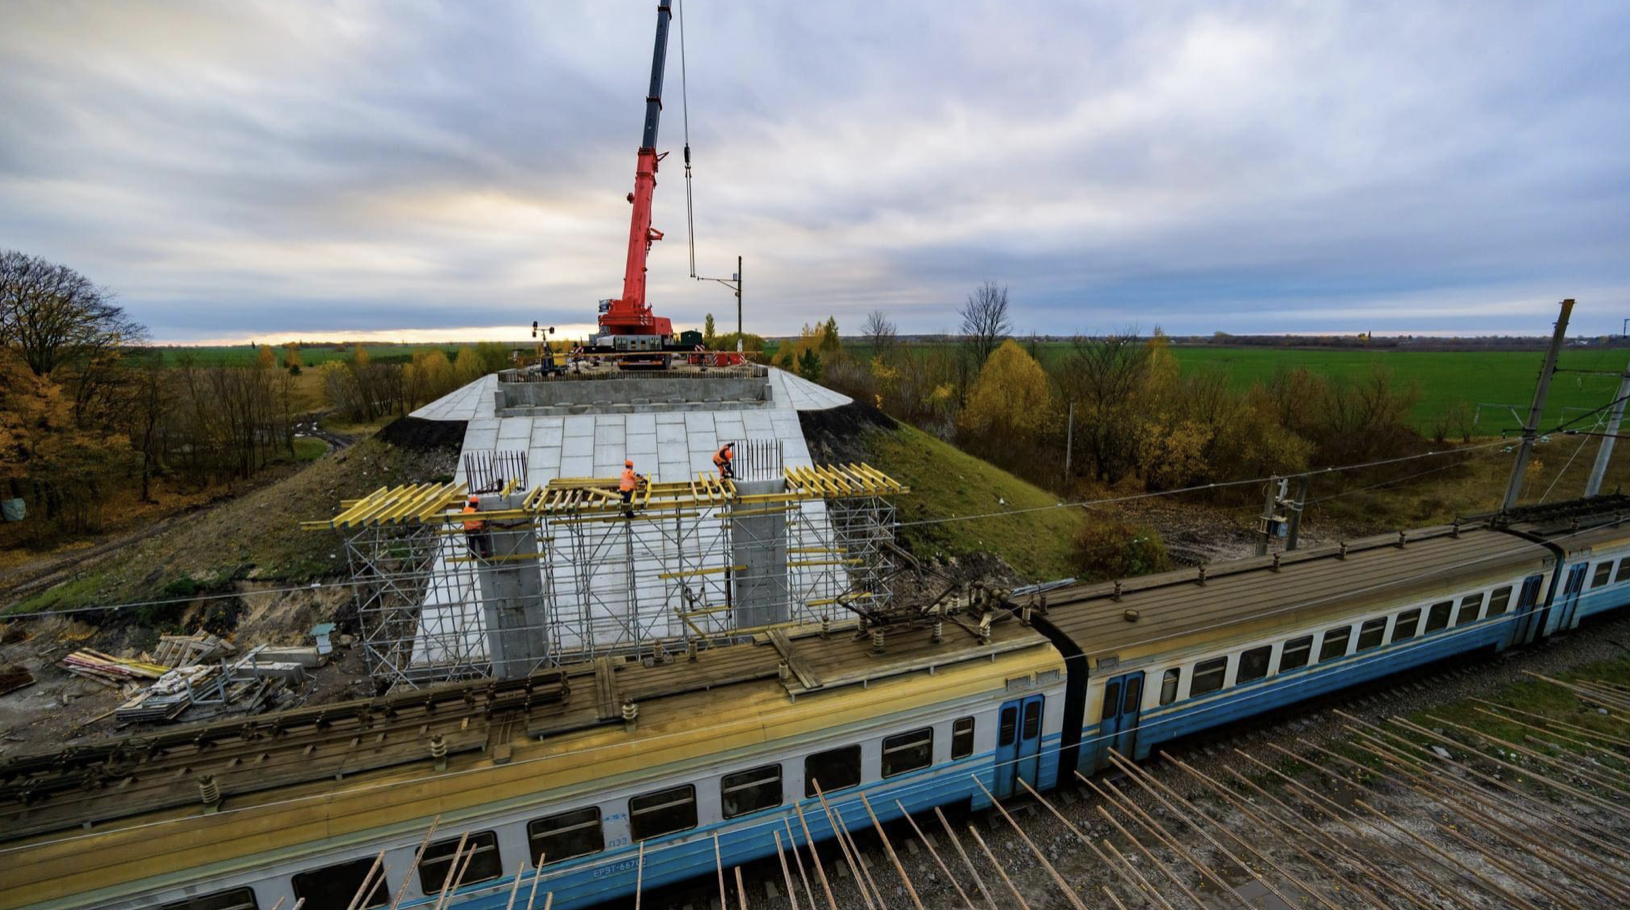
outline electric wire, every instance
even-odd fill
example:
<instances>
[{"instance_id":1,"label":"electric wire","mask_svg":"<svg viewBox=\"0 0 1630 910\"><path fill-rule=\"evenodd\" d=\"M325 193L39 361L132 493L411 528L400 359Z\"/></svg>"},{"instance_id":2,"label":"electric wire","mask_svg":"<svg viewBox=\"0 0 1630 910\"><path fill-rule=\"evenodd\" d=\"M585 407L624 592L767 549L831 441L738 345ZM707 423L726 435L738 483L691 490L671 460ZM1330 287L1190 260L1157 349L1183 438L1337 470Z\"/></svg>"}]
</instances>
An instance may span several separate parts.
<instances>
[{"instance_id":1,"label":"electric wire","mask_svg":"<svg viewBox=\"0 0 1630 910\"><path fill-rule=\"evenodd\" d=\"M1202 484L1178 489L1057 503L1052 505L900 522L898 527L914 527L1026 514L1065 508L1087 508L1189 493L1263 483L1276 478L1260 477L1250 479ZM239 598L247 595L288 593L333 588L356 588L364 583L354 581L336 581L247 592L225 592L217 594L136 601L102 605L24 612L0 613L0 620L12 620L161 606L185 605L199 602ZM1342 466L1332 466L1289 476L1312 476L1356 470L1435 457L1473 452L1509 445L1508 441L1501 440L1482 444Z\"/></svg>"},{"instance_id":2,"label":"electric wire","mask_svg":"<svg viewBox=\"0 0 1630 910\"><path fill-rule=\"evenodd\" d=\"M348 797L382 789L398 788L433 780L442 781L490 770L478 767L437 773L396 781L382 781L345 789L339 793L311 794L239 807L218 809L217 817L319 801L331 802L342 796ZM1404 653L1413 649L1443 642L1459 635L1481 631L1531 615L1513 610L1497 618L1487 618L1451 628L1448 632L1419 636L1397 646L1378 649L1367 659ZM1139 730L1150 729L1215 710L1235 707L1242 703L1276 693L1269 687L1262 687L1255 692L1218 699L1210 704L1181 715L1174 711L1171 717L1140 721ZM55 839L0 848L0 856L100 836L109 833L108 825L99 831L76 833ZM627 746L607 744L511 761L506 767L513 768L558 759L562 756L591 754L608 750L623 750ZM688 731L679 731L645 738L647 742L688 735L698 731L723 731L746 725L758 726L764 721L762 716L710 725ZM192 820L188 817L172 817L115 829L119 831L147 830ZM572 867L550 870L548 877L552 878L604 863L607 857L601 855ZM941 774L929 774L924 780L901 787L901 791L939 785ZM1077 742L1078 749L1118 736L1118 732L1085 737ZM1050 755L1064 752L1065 747L1061 744L1037 753ZM750 831L759 826L781 823L776 818L737 831ZM655 849L661 850L685 845L679 841ZM848 798L844 805L858 806L857 796ZM1359 657L1355 652L1340 659ZM1421 573L1421 578L1436 573Z\"/></svg>"}]
</instances>

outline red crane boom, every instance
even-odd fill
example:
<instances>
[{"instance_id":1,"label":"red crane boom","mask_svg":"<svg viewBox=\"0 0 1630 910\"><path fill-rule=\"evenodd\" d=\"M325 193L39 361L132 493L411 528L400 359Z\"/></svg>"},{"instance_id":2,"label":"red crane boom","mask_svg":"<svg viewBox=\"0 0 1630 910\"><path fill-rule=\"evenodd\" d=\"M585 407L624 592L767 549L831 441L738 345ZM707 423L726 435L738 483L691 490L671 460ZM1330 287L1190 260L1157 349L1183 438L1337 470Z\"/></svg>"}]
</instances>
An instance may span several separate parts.
<instances>
[{"instance_id":1,"label":"red crane boom","mask_svg":"<svg viewBox=\"0 0 1630 910\"><path fill-rule=\"evenodd\" d=\"M598 322L602 331L597 341L598 346L628 349L660 349L673 333L671 321L666 317L654 316L646 302L646 281L647 259L653 241L662 239L663 233L651 227L653 198L658 164L665 154L659 155L655 148L662 105L661 96L672 0L660 0L658 5L655 44L642 141L638 152L634 191L626 197L633 206L622 298L601 301ZM617 336L657 336L640 344L629 344L635 339L626 337L620 345Z\"/></svg>"}]
</instances>

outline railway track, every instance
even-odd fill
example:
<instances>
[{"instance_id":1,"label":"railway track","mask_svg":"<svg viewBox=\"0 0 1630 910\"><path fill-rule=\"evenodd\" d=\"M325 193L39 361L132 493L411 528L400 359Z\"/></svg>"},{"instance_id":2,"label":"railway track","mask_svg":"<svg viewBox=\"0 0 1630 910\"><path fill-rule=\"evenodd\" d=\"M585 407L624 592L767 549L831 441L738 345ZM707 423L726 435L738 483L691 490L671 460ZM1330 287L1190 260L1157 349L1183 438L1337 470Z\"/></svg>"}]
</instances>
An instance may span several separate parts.
<instances>
[{"instance_id":1,"label":"railway track","mask_svg":"<svg viewBox=\"0 0 1630 910\"><path fill-rule=\"evenodd\" d=\"M1373 723L1489 693L1531 671L1546 674L1630 652L1630 616L1587 625L1568 636L1526 649L1472 656L1415 670L1353 690L1334 694L1228 731L1170 744L1161 751L1211 777L1224 777L1227 769L1240 765L1236 752L1262 753L1304 741L1327 744L1346 736L1339 712ZM994 809L972 812L959 808L944 812L952 828L961 833L974 826L1030 902L1030 910L1069 906L1002 815ZM883 825L884 832L926 907L960 907L963 902L934 861L934 851L962 878L945 831L930 813L918 819L935 850L931 851L904 820ZM1047 807L1027 795L1009 800L1003 807L1027 828L1052 862L1060 862L1072 851L1085 851ZM741 867L746 905L757 910L791 910L780 862L770 858ZM1084 784L1073 780L1045 797L1070 823L1097 836L1113 836L1098 810L1104 801ZM719 884L711 878L646 892L640 906L662 910L701 910L720 907ZM854 835L860 858L887 895L899 880L882 838L869 830ZM866 908L862 894L831 841L820 849L839 908ZM1149 812L1164 811L1121 770L1099 774L1092 783L1111 788ZM1193 791L1197 785L1169 761L1145 762L1149 776L1181 791ZM999 878L968 844L987 886L1001 888ZM728 910L739 907L733 875L726 869ZM1277 908L1287 906L1268 893L1260 906ZM795 872L798 908L809 910ZM998 907L1018 906L995 891ZM898 888L899 905L912 906L903 888ZM817 887L818 907L827 906Z\"/></svg>"}]
</instances>

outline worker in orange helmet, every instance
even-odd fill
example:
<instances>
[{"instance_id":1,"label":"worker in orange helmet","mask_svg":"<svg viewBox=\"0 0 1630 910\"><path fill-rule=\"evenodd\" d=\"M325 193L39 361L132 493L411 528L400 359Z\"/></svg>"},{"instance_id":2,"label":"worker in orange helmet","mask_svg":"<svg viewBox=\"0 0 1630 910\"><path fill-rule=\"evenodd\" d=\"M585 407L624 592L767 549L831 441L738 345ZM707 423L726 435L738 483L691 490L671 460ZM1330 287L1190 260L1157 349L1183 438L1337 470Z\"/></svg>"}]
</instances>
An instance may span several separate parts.
<instances>
[{"instance_id":1,"label":"worker in orange helmet","mask_svg":"<svg viewBox=\"0 0 1630 910\"><path fill-rule=\"evenodd\" d=\"M713 462L721 479L734 479L733 461L734 453L734 442L728 442L719 449L713 457Z\"/></svg>"},{"instance_id":2,"label":"worker in orange helmet","mask_svg":"<svg viewBox=\"0 0 1630 910\"><path fill-rule=\"evenodd\" d=\"M467 518L463 522L463 527L469 548L472 554L478 555L484 558L490 556L490 539L486 532L486 522L478 518ZM462 510L462 515L471 516L479 513L479 497L472 494Z\"/></svg>"},{"instance_id":3,"label":"worker in orange helmet","mask_svg":"<svg viewBox=\"0 0 1630 910\"><path fill-rule=\"evenodd\" d=\"M625 459L625 464L619 482L619 489L624 507L624 517L633 518L632 500L634 492L638 486L646 481L645 477L634 471L634 462L630 459Z\"/></svg>"}]
</instances>

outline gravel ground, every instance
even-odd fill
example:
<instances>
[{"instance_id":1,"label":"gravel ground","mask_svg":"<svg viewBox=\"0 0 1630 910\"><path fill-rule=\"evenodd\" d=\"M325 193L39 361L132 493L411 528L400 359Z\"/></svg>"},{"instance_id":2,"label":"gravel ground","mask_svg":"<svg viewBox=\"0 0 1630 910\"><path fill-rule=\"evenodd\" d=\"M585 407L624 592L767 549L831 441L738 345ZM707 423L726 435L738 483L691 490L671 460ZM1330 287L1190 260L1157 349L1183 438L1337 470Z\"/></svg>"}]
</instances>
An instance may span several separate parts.
<instances>
[{"instance_id":1,"label":"gravel ground","mask_svg":"<svg viewBox=\"0 0 1630 910\"><path fill-rule=\"evenodd\" d=\"M1230 767L1256 779L1258 770L1232 751L1237 748L1273 765L1282 757L1269 744L1306 752L1303 742L1331 746L1352 738L1332 708L1374 723L1493 692L1531 672L1549 675L1580 665L1623 656L1630 648L1630 616L1527 649L1407 675L1288 715L1226 732L1216 739L1180 747L1174 756L1204 775L1227 781ZM1230 862L1218 846L1183 824L1126 775L1101 775L1094 782L1122 794L1177 835L1178 844L1220 875L1244 900L1236 900L1198 876L1172 850L1155 850L1153 855L1180 872L1206 906L1257 908L1374 906L1353 889L1318 888L1331 880L1288 844L1296 841L1312 858L1345 867L1347 859L1297 838L1282 839L1215 797L1201 797L1204 788L1173 763L1158 760L1145 764L1149 778L1195 800L1216 822L1205 829L1225 847L1242 852L1222 831L1236 832L1281 866L1283 873L1263 872L1291 902L1287 903ZM1063 910L1074 906L1009 822L996 812L958 812L946 814L997 908L1020 908L996 868L999 864L1030 910ZM1009 802L1007 811L1088 908L1115 906L1099 887L1109 885L1128 906L1161 906L1139 901L1122 880L1045 807L1026 797ZM1464 910L1513 906L1490 898L1467 879L1455 903L1446 903L1411 871L1396 851L1399 838L1345 828L1326 818L1318 826L1344 843L1344 854L1369 858L1376 876L1357 876L1376 888L1374 877L1393 878L1425 907L1459 907ZM1163 897L1178 909L1194 906L1099 811L1104 799L1078 783L1046 795L1050 803L1096 843L1106 838L1126 855L1130 867L1160 885ZM1391 785L1362 790L1326 782L1305 767L1295 778L1346 807L1361 798L1377 802L1407 830L1423 837L1448 818L1439 806ZM911 829L903 821L886 826L887 836L925 908L961 908L964 901ZM1588 823L1630 844L1630 819L1573 801L1563 804L1535 799L1525 827L1536 832L1553 823L1566 831ZM890 909L914 906L879 838L868 830L855 837L864 862ZM773 859L743 869L745 906L758 910L790 909L780 865ZM929 812L916 819L976 908L989 907L937 819ZM644 895L642 907L698 910L719 905L717 883L711 880ZM834 842L819 851L839 908L868 907ZM1510 872L1523 870L1520 861L1506 870L1490 864L1477 850L1451 844L1444 850L1476 876L1523 891ZM1285 873L1312 883L1323 899L1312 899L1286 883ZM1622 901L1601 894L1575 903L1581 908L1625 906ZM813 868L805 869L819 908L828 906ZM740 907L731 870L726 870L729 908ZM809 906L795 865L790 874L802 908ZM1381 906L1410 906L1409 902L1380 892ZM994 865L968 831L971 825L997 860ZM1124 806L1110 812L1126 826L1136 828ZM1465 826L1463 834L1478 842L1489 837L1474 826ZM1561 844L1552 844L1576 861L1596 863ZM1556 877L1535 866L1537 879L1555 886ZM1539 897L1535 907L1565 906ZM1501 846L1486 844L1498 856Z\"/></svg>"}]
</instances>

